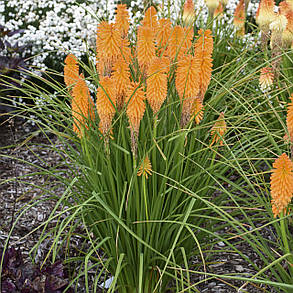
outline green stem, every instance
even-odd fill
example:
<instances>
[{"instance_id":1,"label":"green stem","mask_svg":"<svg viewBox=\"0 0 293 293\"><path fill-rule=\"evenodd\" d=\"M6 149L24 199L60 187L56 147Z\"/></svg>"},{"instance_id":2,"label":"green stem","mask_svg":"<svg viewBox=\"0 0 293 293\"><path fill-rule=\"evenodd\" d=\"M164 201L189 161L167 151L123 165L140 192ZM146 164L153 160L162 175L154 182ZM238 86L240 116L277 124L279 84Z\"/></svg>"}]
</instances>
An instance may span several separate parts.
<instances>
[{"instance_id":1,"label":"green stem","mask_svg":"<svg viewBox=\"0 0 293 293\"><path fill-rule=\"evenodd\" d=\"M149 220L148 213L148 208L147 199L146 184L145 179L146 181L144 174L142 177L143 191L145 206L145 210L146 218L147 222Z\"/></svg>"},{"instance_id":2,"label":"green stem","mask_svg":"<svg viewBox=\"0 0 293 293\"><path fill-rule=\"evenodd\" d=\"M287 237L287 231L285 223L286 219L283 217L283 213L281 213L282 220L281 218L280 222L281 234L283 244L285 249L285 253L291 254L288 258L289 264L289 268L291 276L292 278L293 276L293 256L290 250L290 249Z\"/></svg>"}]
</instances>

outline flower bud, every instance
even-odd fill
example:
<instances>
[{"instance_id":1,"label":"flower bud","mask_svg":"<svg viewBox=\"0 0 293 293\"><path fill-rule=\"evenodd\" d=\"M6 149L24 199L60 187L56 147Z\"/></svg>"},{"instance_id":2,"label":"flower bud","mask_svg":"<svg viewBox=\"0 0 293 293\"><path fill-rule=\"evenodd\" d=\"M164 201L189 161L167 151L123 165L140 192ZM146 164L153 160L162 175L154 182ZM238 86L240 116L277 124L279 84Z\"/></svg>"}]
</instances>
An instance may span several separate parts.
<instances>
[{"instance_id":1,"label":"flower bud","mask_svg":"<svg viewBox=\"0 0 293 293\"><path fill-rule=\"evenodd\" d=\"M186 0L185 5L184 3L183 16L183 22L185 26L189 26L193 25L194 20L195 16L194 11L194 5L193 0Z\"/></svg>"}]
</instances>

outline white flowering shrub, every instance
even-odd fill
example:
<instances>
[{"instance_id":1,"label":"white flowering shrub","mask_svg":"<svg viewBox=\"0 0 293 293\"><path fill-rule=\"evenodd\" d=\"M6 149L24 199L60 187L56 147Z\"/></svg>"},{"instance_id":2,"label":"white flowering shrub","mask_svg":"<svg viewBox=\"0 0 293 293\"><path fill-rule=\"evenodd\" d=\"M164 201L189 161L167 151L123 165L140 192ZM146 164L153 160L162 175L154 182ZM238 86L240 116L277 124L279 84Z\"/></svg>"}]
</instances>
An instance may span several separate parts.
<instances>
[{"instance_id":1,"label":"white flowering shrub","mask_svg":"<svg viewBox=\"0 0 293 293\"><path fill-rule=\"evenodd\" d=\"M26 30L21 37L18 36L17 41L21 44L31 44L31 54L36 56L33 60L33 64L41 68L45 67L44 61L50 54L54 52L55 61L60 62L64 56L69 50L80 57L86 50L86 42L94 44L97 23L99 18L103 17L111 19L114 17L114 1L103 1L90 0L86 1L70 0L0 0L0 24L11 30L22 28ZM106 11L112 11L112 13L106 13Z\"/></svg>"},{"instance_id":2,"label":"white flowering shrub","mask_svg":"<svg viewBox=\"0 0 293 293\"><path fill-rule=\"evenodd\" d=\"M26 30L21 37L15 36L20 45L31 45L31 55L36 56L32 59L34 65L41 69L45 69L49 59L49 66L56 68L56 64L61 64L65 56L69 51L80 57L86 52L88 48L94 48L96 35L96 28L100 19L114 20L116 3L122 1L112 0L34 0L0 0L0 24L11 30L15 30L21 28ZM152 3L157 6L159 17L170 17L174 22L180 18L182 11L184 0L169 0L161 1L157 0ZM135 1L125 0L121 2L127 3L131 22L133 24L138 23L143 14L144 4L144 0L137 0ZM197 26L207 22L208 11L204 0L195 0L195 7L200 17L197 18ZM221 21L223 25L232 25L232 16L239 0L229 0L226 10L226 15ZM258 5L257 1L251 1L248 8L248 15L255 14Z\"/></svg>"}]
</instances>

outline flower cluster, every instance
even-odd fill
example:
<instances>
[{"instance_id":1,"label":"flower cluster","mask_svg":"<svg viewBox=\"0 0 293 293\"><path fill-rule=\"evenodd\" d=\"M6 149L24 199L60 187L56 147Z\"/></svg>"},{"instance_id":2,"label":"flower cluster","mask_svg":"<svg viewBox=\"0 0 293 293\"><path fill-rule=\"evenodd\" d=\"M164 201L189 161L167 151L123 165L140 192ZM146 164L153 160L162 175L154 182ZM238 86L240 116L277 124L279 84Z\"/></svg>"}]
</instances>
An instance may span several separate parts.
<instances>
[{"instance_id":1,"label":"flower cluster","mask_svg":"<svg viewBox=\"0 0 293 293\"><path fill-rule=\"evenodd\" d=\"M95 29L99 19L106 19L112 23L115 17L115 7L118 2L117 0L100 0L102 1L89 0L85 3L78 4L73 0L41 0L37 1L29 0L0 0L0 24L11 30L26 29L22 37L17 39L20 45L31 45L31 53L36 56L33 60L35 66L46 69L45 60L54 51L54 58L58 64L67 52L74 53L78 58L87 48L86 41L93 47L95 38ZM165 7L158 5L158 15L161 19L168 17L173 23L181 17L182 7L182 0L173 0L171 6L167 7L169 1L164 1ZM135 31L135 27L139 22L143 16L144 4L143 0L131 1L127 9L131 26L130 33ZM195 24L198 28L203 23L207 23L208 19L208 7L209 1L201 0L194 2ZM232 23L231 18L235 10L238 0L218 0L213 1L225 6L225 12L221 21L225 25ZM252 0L247 10L247 14L255 14L256 7L255 3L258 2ZM189 20L193 18L193 16L189 16Z\"/></svg>"},{"instance_id":2,"label":"flower cluster","mask_svg":"<svg viewBox=\"0 0 293 293\"><path fill-rule=\"evenodd\" d=\"M273 167L271 177L271 190L272 202L271 200L273 214L276 217L282 214L286 214L286 211L289 203L290 203L293 196L293 161L284 153L277 158L273 164ZM290 101L291 101L288 105L287 112L286 127L287 125L288 136L286 133L285 137L288 141L292 143L293 131L293 94L291 94Z\"/></svg>"},{"instance_id":3,"label":"flower cluster","mask_svg":"<svg viewBox=\"0 0 293 293\"><path fill-rule=\"evenodd\" d=\"M131 48L129 37L129 15L125 4L118 4L114 24L103 20L98 25L96 43L96 66L99 77L99 82L95 97L100 130L106 142L112 130L112 121L116 112L124 109L128 118L131 134L132 151L136 155L137 142L141 120L144 115L147 101L153 111L155 120L167 97L168 79L171 68L175 71L175 85L182 105L181 124L183 128L194 119L198 125L203 117L203 100L211 79L212 67L213 40L210 29L205 31L200 29L196 35L187 22L185 27L178 25L173 26L170 20L166 18L158 19L157 10L152 6L147 9L141 23L137 28L137 43ZM64 77L66 83L72 93L74 104L79 105L80 111L73 109L74 130L81 136L81 125L86 122L81 118L92 117L91 108L91 103L84 79L80 76L76 58L73 54L69 54L65 60ZM213 140L212 144L220 140L223 145L222 137L226 131L226 126L223 114L221 114L212 131Z\"/></svg>"},{"instance_id":4,"label":"flower cluster","mask_svg":"<svg viewBox=\"0 0 293 293\"><path fill-rule=\"evenodd\" d=\"M279 158L277 158L273 164L273 168L271 176L271 186L272 206L272 210L275 217L276 217L282 213L286 213L286 209L291 200L293 196L293 163L284 152Z\"/></svg>"},{"instance_id":5,"label":"flower cluster","mask_svg":"<svg viewBox=\"0 0 293 293\"><path fill-rule=\"evenodd\" d=\"M272 85L274 78L276 79L279 74L280 65L281 61L282 49L290 48L293 44L293 12L292 1L288 0L284 0L280 2L278 7L275 6L274 0L261 0L255 17L258 25L261 32L261 40L262 48L265 52L267 50L267 46L268 40L270 40L271 58L271 66L268 73L268 68L264 68L261 73L260 80L260 86L262 90Z\"/></svg>"}]
</instances>

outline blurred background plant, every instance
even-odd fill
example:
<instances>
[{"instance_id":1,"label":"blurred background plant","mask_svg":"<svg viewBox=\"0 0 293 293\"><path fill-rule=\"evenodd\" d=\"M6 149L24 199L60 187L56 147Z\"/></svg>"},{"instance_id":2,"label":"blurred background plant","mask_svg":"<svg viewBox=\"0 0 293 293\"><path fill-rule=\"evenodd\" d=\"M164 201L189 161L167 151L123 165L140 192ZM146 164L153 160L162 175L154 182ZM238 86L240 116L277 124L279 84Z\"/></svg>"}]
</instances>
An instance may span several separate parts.
<instances>
[{"instance_id":1,"label":"blurred background plant","mask_svg":"<svg viewBox=\"0 0 293 293\"><path fill-rule=\"evenodd\" d=\"M0 93L1 91L0 100L0 116L2 121L2 115L12 111L12 103L8 104L6 100L1 99L1 95L8 95L9 89L11 95L13 90L15 94L15 88L22 86L19 81L23 80L23 73L28 69L26 65L28 56L28 46L20 46L17 40L23 34L24 30L20 29L16 30L9 30L0 24L0 47L1 51L0 56ZM15 40L10 41L11 37Z\"/></svg>"}]
</instances>

